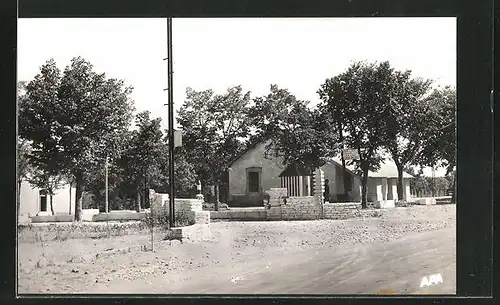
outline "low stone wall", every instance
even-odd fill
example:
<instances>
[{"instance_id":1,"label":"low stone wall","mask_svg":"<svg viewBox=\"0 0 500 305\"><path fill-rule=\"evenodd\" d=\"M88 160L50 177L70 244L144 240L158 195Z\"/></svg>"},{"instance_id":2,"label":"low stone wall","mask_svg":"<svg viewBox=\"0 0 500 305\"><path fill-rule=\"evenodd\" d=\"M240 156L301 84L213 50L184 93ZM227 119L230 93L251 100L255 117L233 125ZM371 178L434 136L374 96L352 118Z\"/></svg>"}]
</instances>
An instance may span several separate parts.
<instances>
[{"instance_id":1,"label":"low stone wall","mask_svg":"<svg viewBox=\"0 0 500 305\"><path fill-rule=\"evenodd\" d=\"M34 216L31 218L31 222L34 223L54 222L73 222L74 218L74 215L70 215L68 214L66 215L44 215Z\"/></svg>"},{"instance_id":2,"label":"low stone wall","mask_svg":"<svg viewBox=\"0 0 500 305\"><path fill-rule=\"evenodd\" d=\"M281 205L281 214L283 220L310 220L317 219L321 218L322 212L321 206L315 197L308 196L306 197L294 197L286 198L286 204Z\"/></svg>"},{"instance_id":3,"label":"low stone wall","mask_svg":"<svg viewBox=\"0 0 500 305\"><path fill-rule=\"evenodd\" d=\"M320 198L312 196L294 197L287 197L287 188L272 188L267 192L269 195L269 201L266 216L267 220L312 220L321 218L321 214L322 214Z\"/></svg>"},{"instance_id":4,"label":"low stone wall","mask_svg":"<svg viewBox=\"0 0 500 305\"><path fill-rule=\"evenodd\" d=\"M255 210L250 210L250 209L246 211L242 210L234 210L230 209L225 211L210 211L210 219L216 219L239 220L266 220L267 216L267 211L263 209Z\"/></svg>"},{"instance_id":5,"label":"low stone wall","mask_svg":"<svg viewBox=\"0 0 500 305\"><path fill-rule=\"evenodd\" d=\"M329 219L347 219L362 216L361 204L356 202L354 203L325 203L323 208L324 212L324 218Z\"/></svg>"},{"instance_id":6,"label":"low stone wall","mask_svg":"<svg viewBox=\"0 0 500 305\"><path fill-rule=\"evenodd\" d=\"M175 207L174 209L176 218L186 219L190 224L196 224L197 213L198 215L198 220L210 214L202 210L202 201L195 199L175 199ZM167 215L169 214L167 211ZM167 210L168 212L168 207Z\"/></svg>"},{"instance_id":7,"label":"low stone wall","mask_svg":"<svg viewBox=\"0 0 500 305\"><path fill-rule=\"evenodd\" d=\"M94 215L98 215L99 213L99 209L83 209L82 212L82 220L85 221L93 221L93 219Z\"/></svg>"},{"instance_id":8,"label":"low stone wall","mask_svg":"<svg viewBox=\"0 0 500 305\"><path fill-rule=\"evenodd\" d=\"M267 210L267 220L305 220L328 219L347 219L372 215L373 210L361 210L361 203L325 203L323 207L314 200L314 197L295 197L286 199L287 203L280 206L276 206L272 207Z\"/></svg>"},{"instance_id":9,"label":"low stone wall","mask_svg":"<svg viewBox=\"0 0 500 305\"><path fill-rule=\"evenodd\" d=\"M349 203L323 203L323 196L286 197L286 189L274 188L267 192L270 194L269 207L267 210L267 220L305 220L328 219L345 219L361 217L368 217L374 214L374 209L365 210L361 209L361 203L357 202Z\"/></svg>"},{"instance_id":10,"label":"low stone wall","mask_svg":"<svg viewBox=\"0 0 500 305\"><path fill-rule=\"evenodd\" d=\"M178 220L183 220L190 224L206 224L210 223L210 211L203 211L202 205L204 200L198 199L177 199L177 197L174 201L174 206L175 218ZM169 198L168 194L164 194L151 192L150 194L151 198L151 211L156 215L160 215L168 217L170 213L169 208Z\"/></svg>"}]
</instances>

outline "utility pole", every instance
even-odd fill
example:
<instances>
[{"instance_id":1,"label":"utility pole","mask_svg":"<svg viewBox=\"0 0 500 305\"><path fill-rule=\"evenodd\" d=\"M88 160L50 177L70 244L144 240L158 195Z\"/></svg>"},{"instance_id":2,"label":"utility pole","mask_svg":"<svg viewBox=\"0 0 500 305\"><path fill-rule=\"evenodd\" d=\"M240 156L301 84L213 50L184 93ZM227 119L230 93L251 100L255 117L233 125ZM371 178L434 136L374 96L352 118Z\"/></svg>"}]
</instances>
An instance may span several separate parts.
<instances>
[{"instance_id":1,"label":"utility pole","mask_svg":"<svg viewBox=\"0 0 500 305\"><path fill-rule=\"evenodd\" d=\"M174 207L175 202L174 173L174 114L173 89L173 71L172 48L172 18L168 17L167 20L167 26L168 36L167 40L168 64L168 120L169 142L169 190L170 188L169 197L169 221L170 227L174 227L175 221L175 205Z\"/></svg>"}]
</instances>

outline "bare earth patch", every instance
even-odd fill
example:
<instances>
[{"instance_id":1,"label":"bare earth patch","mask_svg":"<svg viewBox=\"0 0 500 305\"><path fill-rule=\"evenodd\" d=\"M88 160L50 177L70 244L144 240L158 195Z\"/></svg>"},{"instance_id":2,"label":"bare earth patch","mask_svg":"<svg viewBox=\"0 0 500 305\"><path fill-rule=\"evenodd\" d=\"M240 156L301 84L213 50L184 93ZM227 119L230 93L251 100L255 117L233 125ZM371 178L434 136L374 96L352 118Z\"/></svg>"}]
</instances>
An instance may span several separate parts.
<instances>
[{"instance_id":1,"label":"bare earth patch","mask_svg":"<svg viewBox=\"0 0 500 305\"><path fill-rule=\"evenodd\" d=\"M207 282L233 268L253 265L276 261L280 256L298 254L306 250L332 248L347 248L351 245L360 244L379 244L399 239L411 233L432 231L456 226L456 205L439 205L437 206L416 206L387 210L381 218L373 218L342 220L252 222L217 222L210 225L211 239L201 242L162 241L164 233L155 233L155 252L146 251L150 246L150 236L147 230L122 236L115 236L97 239L85 238L63 240L19 242L18 248L19 268L18 273L19 293L99 293L106 292L119 293L136 292L133 287L158 287L148 292L153 292L162 287L162 292L167 293L182 285L197 282ZM160 277L161 284L156 283Z\"/></svg>"}]
</instances>

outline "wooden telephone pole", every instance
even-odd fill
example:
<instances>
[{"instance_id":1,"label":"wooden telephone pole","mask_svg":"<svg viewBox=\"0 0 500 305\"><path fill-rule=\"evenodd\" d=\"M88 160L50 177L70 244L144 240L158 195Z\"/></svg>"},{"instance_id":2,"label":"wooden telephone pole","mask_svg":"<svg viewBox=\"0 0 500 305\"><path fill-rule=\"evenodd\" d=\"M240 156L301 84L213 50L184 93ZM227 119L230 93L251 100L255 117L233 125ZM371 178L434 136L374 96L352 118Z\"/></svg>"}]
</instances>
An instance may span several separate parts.
<instances>
[{"instance_id":1,"label":"wooden telephone pole","mask_svg":"<svg viewBox=\"0 0 500 305\"><path fill-rule=\"evenodd\" d=\"M168 116L169 160L169 223L170 227L174 227L175 221L175 208L174 204L175 202L174 173L174 113L173 90L173 71L172 48L172 18L167 18L167 26L168 36L167 40L168 80Z\"/></svg>"}]
</instances>

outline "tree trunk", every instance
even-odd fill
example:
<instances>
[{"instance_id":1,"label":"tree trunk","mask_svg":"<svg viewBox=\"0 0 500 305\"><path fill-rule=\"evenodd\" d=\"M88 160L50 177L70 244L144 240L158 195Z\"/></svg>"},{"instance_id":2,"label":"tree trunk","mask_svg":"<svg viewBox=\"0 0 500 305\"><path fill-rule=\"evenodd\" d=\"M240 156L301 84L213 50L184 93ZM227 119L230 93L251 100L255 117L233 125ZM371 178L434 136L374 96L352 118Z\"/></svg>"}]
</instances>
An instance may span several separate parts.
<instances>
[{"instance_id":1,"label":"tree trunk","mask_svg":"<svg viewBox=\"0 0 500 305\"><path fill-rule=\"evenodd\" d=\"M53 195L52 193L48 196L50 196L50 202L51 214L54 215L55 215L53 205Z\"/></svg>"},{"instance_id":2,"label":"tree trunk","mask_svg":"<svg viewBox=\"0 0 500 305\"><path fill-rule=\"evenodd\" d=\"M347 180L347 176L346 163L344 158L343 151L341 151L341 158L343 173L342 178L343 176L343 182L344 196L345 196L344 200L347 200L347 194L348 194L346 182ZM338 122L339 135L339 139L341 143L343 143L343 139L342 124L340 120Z\"/></svg>"},{"instance_id":3,"label":"tree trunk","mask_svg":"<svg viewBox=\"0 0 500 305\"><path fill-rule=\"evenodd\" d=\"M71 215L72 205L72 186L73 184L71 180L70 184L69 193L69 215Z\"/></svg>"},{"instance_id":4,"label":"tree trunk","mask_svg":"<svg viewBox=\"0 0 500 305\"><path fill-rule=\"evenodd\" d=\"M82 221L82 217L83 193L83 177L80 175L76 175L75 181L76 183L76 188L75 209L75 221L79 221L78 222Z\"/></svg>"},{"instance_id":5,"label":"tree trunk","mask_svg":"<svg viewBox=\"0 0 500 305\"><path fill-rule=\"evenodd\" d=\"M362 209L366 209L367 207L367 192L368 174L368 168L364 169L363 168L362 179L362 188L361 201L361 205Z\"/></svg>"},{"instance_id":6,"label":"tree trunk","mask_svg":"<svg viewBox=\"0 0 500 305\"><path fill-rule=\"evenodd\" d=\"M18 182L17 199L17 218L19 221L20 212L21 196L20 197L21 193L22 180L19 180Z\"/></svg>"},{"instance_id":7,"label":"tree trunk","mask_svg":"<svg viewBox=\"0 0 500 305\"><path fill-rule=\"evenodd\" d=\"M136 206L136 211L139 212L140 212L141 208L141 201L140 190L137 191Z\"/></svg>"},{"instance_id":8,"label":"tree trunk","mask_svg":"<svg viewBox=\"0 0 500 305\"><path fill-rule=\"evenodd\" d=\"M398 179L397 186L398 200L400 201L404 200L404 196L403 179L403 168L401 164L400 163L396 163L396 165L398 173Z\"/></svg>"},{"instance_id":9,"label":"tree trunk","mask_svg":"<svg viewBox=\"0 0 500 305\"><path fill-rule=\"evenodd\" d=\"M143 204L145 208L150 208L149 201L149 191L147 185L147 177L145 172L144 179L144 191L143 196L144 194L143 200Z\"/></svg>"},{"instance_id":10,"label":"tree trunk","mask_svg":"<svg viewBox=\"0 0 500 305\"><path fill-rule=\"evenodd\" d=\"M218 211L219 209L219 184L217 181L214 185L214 193L215 197L214 206L215 211Z\"/></svg>"},{"instance_id":11,"label":"tree trunk","mask_svg":"<svg viewBox=\"0 0 500 305\"><path fill-rule=\"evenodd\" d=\"M203 194L204 198L204 202L207 203L211 202L210 201L210 198L208 196L207 186L205 182L203 180L202 182L202 187L201 194Z\"/></svg>"}]
</instances>

